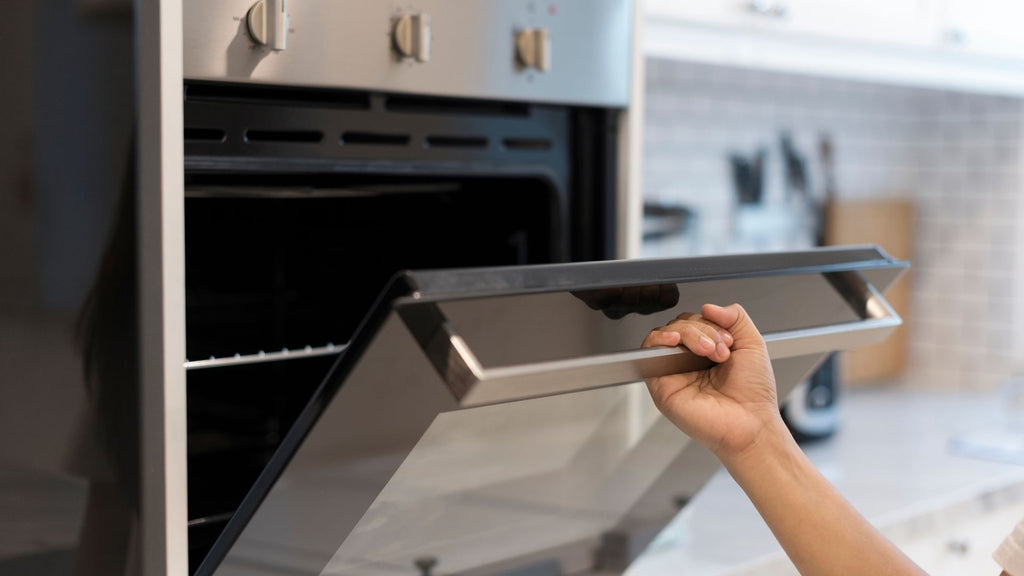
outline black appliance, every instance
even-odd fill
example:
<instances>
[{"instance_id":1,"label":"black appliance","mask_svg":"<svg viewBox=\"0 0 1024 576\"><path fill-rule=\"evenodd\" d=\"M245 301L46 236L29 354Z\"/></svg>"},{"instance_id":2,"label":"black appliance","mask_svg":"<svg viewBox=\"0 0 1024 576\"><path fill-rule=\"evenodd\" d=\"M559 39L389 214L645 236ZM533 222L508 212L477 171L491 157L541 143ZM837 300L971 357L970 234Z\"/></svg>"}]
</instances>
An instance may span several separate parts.
<instances>
[{"instance_id":1,"label":"black appliance","mask_svg":"<svg viewBox=\"0 0 1024 576\"><path fill-rule=\"evenodd\" d=\"M187 83L185 89L186 194L185 203L186 277L186 335L189 419L189 509L195 528L190 546L199 557L223 520L229 517L387 281L401 269L538 264L613 257L615 117L606 110L565 106L469 100L229 84Z\"/></svg>"},{"instance_id":2,"label":"black appliance","mask_svg":"<svg viewBox=\"0 0 1024 576\"><path fill-rule=\"evenodd\" d=\"M690 366L681 350L635 351L643 332L703 300L740 299L774 335L773 354L781 383L795 382L818 363L825 351L878 339L899 322L878 295L904 265L871 248L784 255L644 263L631 262L575 263L622 256L625 156L634 6L629 0L422 0L413 4L374 0L184 0L184 208L189 552L191 569L201 574L477 574L556 575L620 571L716 468L711 458L659 418L637 377ZM628 301L609 313L606 295L628 293L653 283L678 295L672 302L634 315ZM800 304L801 315L777 315Z\"/></svg>"}]
</instances>

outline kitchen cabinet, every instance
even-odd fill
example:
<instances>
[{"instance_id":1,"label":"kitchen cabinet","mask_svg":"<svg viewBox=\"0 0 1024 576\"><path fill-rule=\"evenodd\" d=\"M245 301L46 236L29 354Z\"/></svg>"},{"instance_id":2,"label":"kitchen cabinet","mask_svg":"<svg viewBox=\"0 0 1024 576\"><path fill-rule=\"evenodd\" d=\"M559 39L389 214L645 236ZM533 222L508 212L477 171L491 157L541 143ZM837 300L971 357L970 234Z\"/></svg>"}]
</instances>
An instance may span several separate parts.
<instances>
[{"instance_id":1,"label":"kitchen cabinet","mask_svg":"<svg viewBox=\"0 0 1024 576\"><path fill-rule=\"evenodd\" d=\"M1020 24L1024 19L1024 3L1016 1L998 0L944 0L941 36L949 46L963 50L965 53L1017 59L1024 62L1024 34L1021 33Z\"/></svg>"},{"instance_id":2,"label":"kitchen cabinet","mask_svg":"<svg viewBox=\"0 0 1024 576\"><path fill-rule=\"evenodd\" d=\"M1024 3L1005 0L866 0L851 2L840 0L713 0L702 2L676 2L672 0L646 0L642 43L646 56L793 73L992 94L1024 95L1024 37L1016 29L1024 17Z\"/></svg>"},{"instance_id":3,"label":"kitchen cabinet","mask_svg":"<svg viewBox=\"0 0 1024 576\"><path fill-rule=\"evenodd\" d=\"M948 514L939 525L919 536L897 544L908 556L934 576L955 576L965 574L999 574L1000 568L992 558L992 553L1002 540L1009 534L1024 515L1024 502L1018 501L1002 502L997 510L961 510Z\"/></svg>"},{"instance_id":4,"label":"kitchen cabinet","mask_svg":"<svg viewBox=\"0 0 1024 576\"><path fill-rule=\"evenodd\" d=\"M746 15L743 4L734 0L716 0L697 2L680 2L672 0L647 0L645 8L648 17L663 18L669 20L685 21L700 24L734 27L743 25Z\"/></svg>"},{"instance_id":5,"label":"kitchen cabinet","mask_svg":"<svg viewBox=\"0 0 1024 576\"><path fill-rule=\"evenodd\" d=\"M930 40L930 0L859 0L855 2L840 0L825 1L817 0L777 0L787 13L780 23L783 29L796 33L835 39L868 41L923 46ZM754 4L765 4L764 0Z\"/></svg>"},{"instance_id":6,"label":"kitchen cabinet","mask_svg":"<svg viewBox=\"0 0 1024 576\"><path fill-rule=\"evenodd\" d=\"M949 450L950 439L969 431L990 430L1005 401L996 395L972 393L938 393L898 386L851 390L843 397L842 432L829 440L804 447L808 457L860 513L929 574L935 576L996 575L1001 572L990 555L1018 521L1024 518L1024 469L1018 465L956 455ZM651 547L631 568L627 576L651 576L675 574L714 574L718 576L799 576L750 501L726 473L718 473L661 535L658 548Z\"/></svg>"},{"instance_id":7,"label":"kitchen cabinet","mask_svg":"<svg viewBox=\"0 0 1024 576\"><path fill-rule=\"evenodd\" d=\"M924 46L933 38L931 22L933 9L931 0L862 0L855 2L836 0L717 0L701 2L679 2L671 0L648 0L647 11L649 16L685 21L701 25L719 26L745 32L798 34L813 38L874 41Z\"/></svg>"}]
</instances>

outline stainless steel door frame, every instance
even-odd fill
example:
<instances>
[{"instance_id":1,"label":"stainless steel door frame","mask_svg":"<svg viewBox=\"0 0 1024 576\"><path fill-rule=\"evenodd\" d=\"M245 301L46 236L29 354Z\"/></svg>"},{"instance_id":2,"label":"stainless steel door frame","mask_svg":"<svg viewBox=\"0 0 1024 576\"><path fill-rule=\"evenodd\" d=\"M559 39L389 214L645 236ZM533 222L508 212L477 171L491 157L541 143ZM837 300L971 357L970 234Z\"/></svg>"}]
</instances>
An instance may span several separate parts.
<instances>
[{"instance_id":1,"label":"stainless steel door frame","mask_svg":"<svg viewBox=\"0 0 1024 576\"><path fill-rule=\"evenodd\" d=\"M254 0L183 0L181 13L184 24L182 54L184 78L233 82L365 89L444 96L567 103L624 108L629 104L634 3L627 0L573 0L559 2L555 13L527 1L495 0L456 3L448 0L421 0L413 5L375 0L341 0L288 2L289 36L286 49L276 50L255 43L246 29L245 20ZM412 10L430 17L430 33L434 38L430 61L418 62L401 58L393 47L392 32L398 17ZM551 36L551 71L542 73L517 64L515 34L527 28L544 28Z\"/></svg>"},{"instance_id":2,"label":"stainless steel door frame","mask_svg":"<svg viewBox=\"0 0 1024 576\"><path fill-rule=\"evenodd\" d=\"M418 304L414 298L404 303L400 313L406 325L418 341L433 365L463 408L576 392L677 373L706 369L712 362L683 348L655 348L520 365L485 368L467 343L433 303ZM885 339L902 321L875 288L856 272L826 274L829 281L861 319L855 322L774 332L763 334L771 359L775 360L875 344Z\"/></svg>"},{"instance_id":3,"label":"stainless steel door frame","mask_svg":"<svg viewBox=\"0 0 1024 576\"><path fill-rule=\"evenodd\" d=\"M558 562L564 574L585 573L596 565L587 552L606 546L603 569L621 571L676 510L672 502L689 496L718 469L714 460L657 414L639 378L702 365L682 349L637 349L641 333L714 294L742 303L764 329L782 395L830 350L878 341L901 322L879 294L907 265L869 247L794 253L645 262L615 262L401 274L380 299L197 573L218 575L276 573L401 574L424 549L440 557L443 574L493 574L549 559ZM580 295L593 290L669 283L685 296L651 317L599 309ZM572 345L551 352L538 338L536 330ZM623 338L602 341L593 328L609 328ZM553 530L572 536L555 545L544 538ZM576 435L572 441L556 436L566 431ZM677 480L681 471L691 476L685 483ZM643 425L630 428L636 414Z\"/></svg>"}]
</instances>

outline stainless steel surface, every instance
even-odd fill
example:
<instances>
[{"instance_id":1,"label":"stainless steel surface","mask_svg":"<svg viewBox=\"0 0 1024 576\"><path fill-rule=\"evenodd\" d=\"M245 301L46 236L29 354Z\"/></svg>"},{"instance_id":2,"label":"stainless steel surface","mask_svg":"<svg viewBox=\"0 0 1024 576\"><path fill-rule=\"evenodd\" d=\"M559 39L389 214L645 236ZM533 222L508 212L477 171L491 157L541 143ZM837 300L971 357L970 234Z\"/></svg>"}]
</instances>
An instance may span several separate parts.
<instances>
[{"instance_id":1,"label":"stainless steel surface","mask_svg":"<svg viewBox=\"0 0 1024 576\"><path fill-rule=\"evenodd\" d=\"M320 418L314 433L308 435L289 463L287 471L267 495L223 561L212 573L219 575L319 574L436 418L438 414L459 408L451 396L443 392L437 376L398 317L388 318ZM412 571L414 557L421 556L415 546L407 547L408 564L401 567ZM410 544L406 541L393 541L393 545Z\"/></svg>"},{"instance_id":2,"label":"stainless steel surface","mask_svg":"<svg viewBox=\"0 0 1024 576\"><path fill-rule=\"evenodd\" d=\"M550 68L551 55L550 46L550 37L546 28L529 28L517 32L515 39L517 61L525 68L533 68L540 72L548 72Z\"/></svg>"},{"instance_id":3,"label":"stainless steel surface","mask_svg":"<svg viewBox=\"0 0 1024 576\"><path fill-rule=\"evenodd\" d=\"M464 340L438 310L426 315L404 316L412 332L437 336L423 343L425 351L463 407L505 402L584 390L710 367L711 362L680 348L637 350L508 366L485 368ZM778 359L810 355L878 343L902 322L875 289L856 273L826 276L846 303L861 319L857 321L765 333L764 337L771 358ZM421 318L432 318L438 325L422 325Z\"/></svg>"},{"instance_id":4,"label":"stainless steel surface","mask_svg":"<svg viewBox=\"0 0 1024 576\"><path fill-rule=\"evenodd\" d=\"M242 365L285 360L334 355L342 352L346 349L347 344L336 345L331 342L323 346L312 346L308 345L303 348L291 350L285 349L267 352L263 350L253 354L242 354L238 353L232 356L220 357L214 357L198 360L186 360L184 364L185 370L192 370Z\"/></svg>"},{"instance_id":5,"label":"stainless steel surface","mask_svg":"<svg viewBox=\"0 0 1024 576\"><path fill-rule=\"evenodd\" d=\"M633 9L631 0L565 0L546 2L531 0L421 0L413 5L391 0L307 0L287 2L287 27L280 30L287 33L287 50L277 51L253 42L245 24L252 0L184 0L184 78L196 79L364 89L446 96L626 107L629 101L630 53ZM397 57L392 36L397 18L429 15L429 62ZM551 72L542 74L517 62L515 32L527 29L544 30L551 43L550 50L540 49L538 56L548 56ZM418 26L410 25L412 37Z\"/></svg>"},{"instance_id":6,"label":"stainless steel surface","mask_svg":"<svg viewBox=\"0 0 1024 576\"><path fill-rule=\"evenodd\" d=\"M275 51L285 50L288 30L288 17L286 9L286 0L259 0L250 7L246 15L247 31L254 42Z\"/></svg>"},{"instance_id":7,"label":"stainless steel surface","mask_svg":"<svg viewBox=\"0 0 1024 576\"><path fill-rule=\"evenodd\" d=\"M852 250L827 250L817 270L765 266L763 262L794 262L780 257L746 260L748 272L732 264L729 275L712 280L715 261L696 259L647 264L615 263L547 268L548 292L531 291L522 275L495 279L499 271L477 272L476 283L487 295L446 284L442 276L411 283L422 291L392 300L377 330L354 340L339 366L351 366L331 397L313 400L323 407L295 450L281 457L281 475L252 501L255 512L236 514L237 538L222 561L199 574L289 574L408 575L425 555L439 559L434 574L471 576L556 561L566 575L592 570L592 552L604 542L626 543L631 557L717 469L717 462L660 416L638 376L702 365L680 349L637 350L644 333L683 312L696 310L702 302L741 302L766 334L781 398L832 350L876 340L900 322L867 278L886 286L901 269L893 260L850 261ZM573 290L572 277L609 277L625 268L643 275L627 286ZM467 282L473 273L460 271L452 277ZM666 283L658 277L691 279ZM519 283L503 291L492 286Z\"/></svg>"},{"instance_id":8,"label":"stainless steel surface","mask_svg":"<svg viewBox=\"0 0 1024 576\"><path fill-rule=\"evenodd\" d=\"M431 40L430 15L425 13L417 13L413 14L402 14L396 20L393 32L393 41L396 49L402 57L411 58L421 63L429 61L430 57Z\"/></svg>"}]
</instances>

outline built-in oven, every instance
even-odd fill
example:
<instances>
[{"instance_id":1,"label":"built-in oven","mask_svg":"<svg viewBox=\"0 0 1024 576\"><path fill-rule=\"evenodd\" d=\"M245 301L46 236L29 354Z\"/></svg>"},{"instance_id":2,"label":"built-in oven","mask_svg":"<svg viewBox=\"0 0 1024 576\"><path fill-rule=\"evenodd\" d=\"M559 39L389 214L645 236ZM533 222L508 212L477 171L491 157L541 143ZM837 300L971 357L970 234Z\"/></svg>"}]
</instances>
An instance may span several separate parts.
<instances>
[{"instance_id":1,"label":"built-in oven","mask_svg":"<svg viewBox=\"0 0 1024 576\"><path fill-rule=\"evenodd\" d=\"M399 273L382 291L345 349L331 367L198 567L200 575L280 574L374 576L460 575L543 576L621 573L718 467L713 455L675 429L655 408L641 379L707 367L707 361L679 348L637 349L646 332L708 301L741 301L764 334L781 394L785 394L833 350L879 342L901 322L880 294L906 266L872 247L779 254L473 268Z\"/></svg>"},{"instance_id":2,"label":"built-in oven","mask_svg":"<svg viewBox=\"0 0 1024 576\"><path fill-rule=\"evenodd\" d=\"M193 569L208 551L389 280L400 270L523 265L600 260L616 257L622 121L629 104L632 3L627 0L454 2L433 0L410 4L372 0L184 1L185 300L188 431L189 545Z\"/></svg>"},{"instance_id":3,"label":"built-in oven","mask_svg":"<svg viewBox=\"0 0 1024 576\"><path fill-rule=\"evenodd\" d=\"M817 365L827 351L880 339L898 322L879 295L904 265L871 248L749 257L581 264L622 256L624 206L628 206L625 118L630 110L633 3L628 0L417 0L409 3L375 0L184 0L184 212L189 552L191 569L198 574L505 575L536 576L620 572L717 467L712 457L658 417L639 378L699 366L684 350L636 350L646 331L706 301L743 303L766 332L782 393Z\"/></svg>"},{"instance_id":4,"label":"built-in oven","mask_svg":"<svg viewBox=\"0 0 1024 576\"><path fill-rule=\"evenodd\" d=\"M190 517L194 524L192 544L197 556L235 508L388 280L399 270L534 264L611 258L614 190L604 173L610 170L614 129L608 111L554 105L472 101L380 93L191 83L185 85L185 146L186 347L189 414Z\"/></svg>"}]
</instances>

